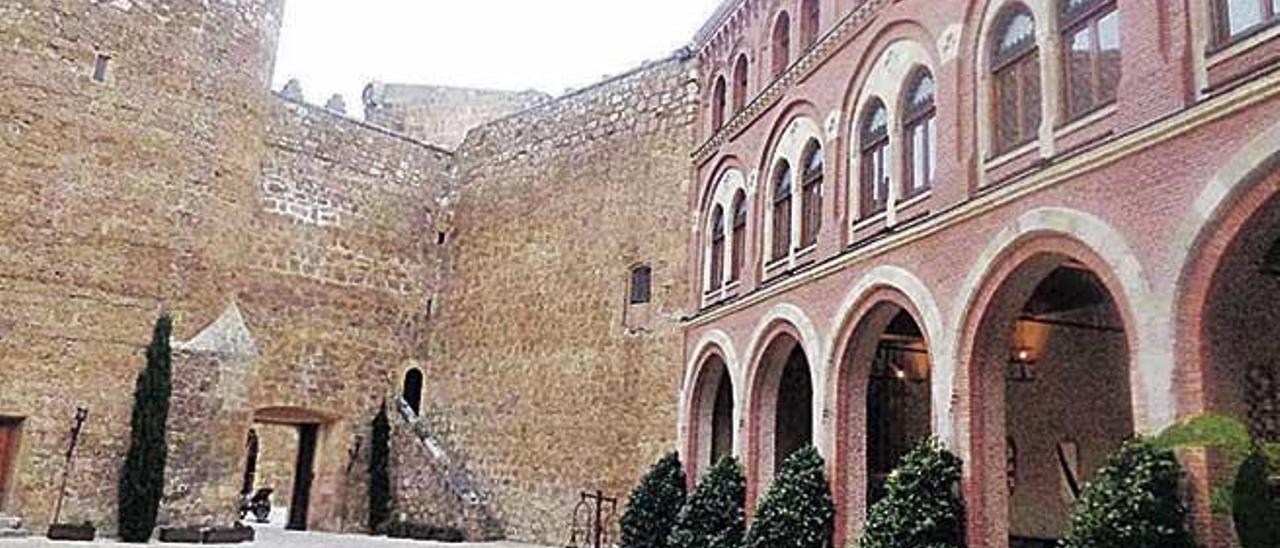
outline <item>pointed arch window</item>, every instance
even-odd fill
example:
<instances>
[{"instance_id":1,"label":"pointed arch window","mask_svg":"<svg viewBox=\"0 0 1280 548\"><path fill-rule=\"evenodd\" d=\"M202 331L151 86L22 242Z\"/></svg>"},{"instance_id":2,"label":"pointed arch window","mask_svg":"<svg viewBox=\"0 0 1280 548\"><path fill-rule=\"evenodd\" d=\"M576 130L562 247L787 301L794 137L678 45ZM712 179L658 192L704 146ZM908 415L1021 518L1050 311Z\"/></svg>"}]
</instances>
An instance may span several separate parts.
<instances>
[{"instance_id":1,"label":"pointed arch window","mask_svg":"<svg viewBox=\"0 0 1280 548\"><path fill-rule=\"evenodd\" d=\"M1060 26L1063 30L1063 64L1065 68L1065 106L1067 120L1074 120L1114 102L1121 74L1120 21L1115 0L1059 0Z\"/></svg>"},{"instance_id":2,"label":"pointed arch window","mask_svg":"<svg viewBox=\"0 0 1280 548\"><path fill-rule=\"evenodd\" d=\"M790 21L789 15L786 12L782 12L778 17L774 27L772 42L772 50L773 55L772 74L775 78L779 76L787 69L790 64L791 34Z\"/></svg>"},{"instance_id":3,"label":"pointed arch window","mask_svg":"<svg viewBox=\"0 0 1280 548\"><path fill-rule=\"evenodd\" d=\"M909 197L928 191L933 186L936 172L937 141L936 108L935 102L936 86L931 74L926 69L918 69L909 82L903 111L905 176L904 187L904 196Z\"/></svg>"},{"instance_id":4,"label":"pointed arch window","mask_svg":"<svg viewBox=\"0 0 1280 548\"><path fill-rule=\"evenodd\" d=\"M1041 95L1040 62L1036 36L1035 21L1030 11L1023 4L1015 4L1006 8L998 20L991 62L993 87L995 148L997 153L1004 153L1034 140L1038 134L1041 118Z\"/></svg>"},{"instance_id":5,"label":"pointed arch window","mask_svg":"<svg viewBox=\"0 0 1280 548\"><path fill-rule=\"evenodd\" d=\"M722 206L717 205L711 218L711 245L709 255L709 285L711 290L719 289L723 284L725 248L726 243L725 236L724 210Z\"/></svg>"},{"instance_id":6,"label":"pointed arch window","mask_svg":"<svg viewBox=\"0 0 1280 548\"><path fill-rule=\"evenodd\" d=\"M739 190L735 195L733 202L733 214L731 238L731 249L730 282L735 282L741 279L745 258L746 247L747 209L745 192Z\"/></svg>"},{"instance_id":7,"label":"pointed arch window","mask_svg":"<svg viewBox=\"0 0 1280 548\"><path fill-rule=\"evenodd\" d=\"M868 217L885 210L887 206L890 175L889 150L890 140L888 126L888 116L885 105L876 97L867 108L860 128L861 156L860 191L860 209L863 217Z\"/></svg>"},{"instance_id":8,"label":"pointed arch window","mask_svg":"<svg viewBox=\"0 0 1280 548\"><path fill-rule=\"evenodd\" d=\"M747 56L743 53L736 60L733 76L733 93L732 97L733 103L732 108L733 114L739 112L745 107L748 93L749 73L749 66Z\"/></svg>"},{"instance_id":9,"label":"pointed arch window","mask_svg":"<svg viewBox=\"0 0 1280 548\"><path fill-rule=\"evenodd\" d=\"M792 195L794 188L792 170L788 162L783 161L775 168L772 198L772 250L771 259L775 261L785 258L789 255L791 244L791 217Z\"/></svg>"},{"instance_id":10,"label":"pointed arch window","mask_svg":"<svg viewBox=\"0 0 1280 548\"><path fill-rule=\"evenodd\" d=\"M713 131L717 131L722 128L725 120L726 96L726 83L724 77L721 76L717 78L713 91L711 108L712 124Z\"/></svg>"},{"instance_id":11,"label":"pointed arch window","mask_svg":"<svg viewBox=\"0 0 1280 548\"><path fill-rule=\"evenodd\" d=\"M804 158L804 168L802 176L801 209L802 213L801 222L801 248L806 248L815 244L821 229L824 173L824 162L823 151L820 145L815 141L807 146Z\"/></svg>"},{"instance_id":12,"label":"pointed arch window","mask_svg":"<svg viewBox=\"0 0 1280 548\"><path fill-rule=\"evenodd\" d=\"M820 26L820 0L804 0L801 10L801 40L802 48L806 49L812 46L816 41L818 37Z\"/></svg>"}]
</instances>

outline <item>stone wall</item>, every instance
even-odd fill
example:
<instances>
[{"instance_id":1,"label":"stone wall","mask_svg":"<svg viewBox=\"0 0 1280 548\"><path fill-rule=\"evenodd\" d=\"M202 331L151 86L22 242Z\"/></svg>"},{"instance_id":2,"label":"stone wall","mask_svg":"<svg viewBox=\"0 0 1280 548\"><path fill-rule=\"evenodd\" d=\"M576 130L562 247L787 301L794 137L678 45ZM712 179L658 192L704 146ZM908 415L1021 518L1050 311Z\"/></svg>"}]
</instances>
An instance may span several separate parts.
<instances>
[{"instance_id":1,"label":"stone wall","mask_svg":"<svg viewBox=\"0 0 1280 548\"><path fill-rule=\"evenodd\" d=\"M471 129L550 100L551 96L535 91L519 92L439 86L374 83L366 87L363 97L366 121L397 131L429 143L452 150L458 147Z\"/></svg>"},{"instance_id":2,"label":"stone wall","mask_svg":"<svg viewBox=\"0 0 1280 548\"><path fill-rule=\"evenodd\" d=\"M179 317L179 338L186 338L198 322L212 320L226 305L246 238L249 212L237 206L253 201L270 76L282 6L278 0L247 2L93 2L86 0L2 0L0 8L0 172L0 310L0 379L0 415L24 419L15 479L1 512L22 514L37 532L51 519L75 407L86 406L90 412L70 480L63 520L90 520L113 527L117 477L127 441L133 385L156 315L165 308ZM110 59L100 83L92 77L99 56Z\"/></svg>"},{"instance_id":3,"label":"stone wall","mask_svg":"<svg viewBox=\"0 0 1280 548\"><path fill-rule=\"evenodd\" d=\"M558 544L567 542L572 512L580 491L600 489L623 499L645 469L663 453L675 449L676 395L680 381L682 340L677 320L687 309L685 200L690 171L688 156L696 92L683 61L667 60L472 131L458 153L457 188L450 197L452 221L438 326L439 343L427 365L424 414L452 442L493 501L512 538ZM640 263L653 266L653 302L644 306L628 307L629 271Z\"/></svg>"}]
</instances>

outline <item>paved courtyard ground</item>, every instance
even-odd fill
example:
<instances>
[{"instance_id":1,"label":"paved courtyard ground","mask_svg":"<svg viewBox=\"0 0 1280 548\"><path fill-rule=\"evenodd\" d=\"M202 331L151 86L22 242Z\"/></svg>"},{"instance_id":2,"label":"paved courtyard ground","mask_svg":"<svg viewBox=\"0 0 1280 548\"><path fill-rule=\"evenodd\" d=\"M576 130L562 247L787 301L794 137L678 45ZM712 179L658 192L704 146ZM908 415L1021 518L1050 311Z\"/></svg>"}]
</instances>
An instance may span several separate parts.
<instances>
[{"instance_id":1,"label":"paved courtyard ground","mask_svg":"<svg viewBox=\"0 0 1280 548\"><path fill-rule=\"evenodd\" d=\"M424 548L541 548L533 545L505 542L478 544L465 543L459 544L451 544L411 541L352 535L341 535L318 533L293 532L270 528L258 529L258 539L254 544L232 545L223 546L249 546L275 548L344 548L348 547L363 548L407 548L411 547ZM30 548L56 546L95 546L132 547L136 545L104 541L94 543L54 542L42 538L36 539L0 539L0 548ZM200 545L168 544L152 544L156 546L170 546L175 547Z\"/></svg>"}]
</instances>

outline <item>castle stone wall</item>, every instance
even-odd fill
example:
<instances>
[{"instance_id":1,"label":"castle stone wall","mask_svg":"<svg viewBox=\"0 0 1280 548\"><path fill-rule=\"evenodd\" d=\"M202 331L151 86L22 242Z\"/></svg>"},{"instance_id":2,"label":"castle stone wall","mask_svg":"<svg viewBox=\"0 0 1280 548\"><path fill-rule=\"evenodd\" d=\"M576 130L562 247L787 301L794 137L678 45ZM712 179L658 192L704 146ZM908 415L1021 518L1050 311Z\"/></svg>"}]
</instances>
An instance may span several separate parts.
<instances>
[{"instance_id":1,"label":"castle stone wall","mask_svg":"<svg viewBox=\"0 0 1280 548\"><path fill-rule=\"evenodd\" d=\"M696 93L685 64L670 59L473 131L458 152L457 188L449 197L452 219L438 327L439 346L428 362L424 413L459 451L493 500L511 538L558 544L568 542L572 512L580 491L598 489L623 499L648 465L675 446L676 397L681 373L681 335L677 320L687 309L685 191L690 172L689 151ZM643 263L653 267L653 301L646 306L628 306L629 269Z\"/></svg>"}]
</instances>

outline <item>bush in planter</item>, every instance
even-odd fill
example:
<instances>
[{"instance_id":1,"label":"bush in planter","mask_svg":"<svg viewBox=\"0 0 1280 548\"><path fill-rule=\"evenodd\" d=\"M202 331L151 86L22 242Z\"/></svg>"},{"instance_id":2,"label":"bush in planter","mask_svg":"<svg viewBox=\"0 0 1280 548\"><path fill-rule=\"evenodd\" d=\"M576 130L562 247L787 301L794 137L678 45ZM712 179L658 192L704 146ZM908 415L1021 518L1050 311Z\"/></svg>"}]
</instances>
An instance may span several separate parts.
<instances>
[{"instance_id":1,"label":"bush in planter","mask_svg":"<svg viewBox=\"0 0 1280 548\"><path fill-rule=\"evenodd\" d=\"M166 427L172 389L170 339L173 320L167 315L162 315L154 326L152 341L146 349L146 366L137 378L131 424L132 429L129 447L119 483L118 502L119 536L122 541L132 543L148 543L154 529L164 486L164 472L167 460Z\"/></svg>"},{"instance_id":2,"label":"bush in planter","mask_svg":"<svg viewBox=\"0 0 1280 548\"><path fill-rule=\"evenodd\" d=\"M813 446L798 451L788 458L761 501L744 543L744 548L827 548L831 541L835 511L824 470L824 461Z\"/></svg>"},{"instance_id":3,"label":"bush in planter","mask_svg":"<svg viewBox=\"0 0 1280 548\"><path fill-rule=\"evenodd\" d=\"M1073 511L1070 528L1061 546L1065 548L1194 548L1195 544L1186 526L1187 512L1180 496L1179 485L1182 475L1181 467L1171 451L1159 449L1145 440L1129 441L1115 454L1110 457L1105 465L1085 488Z\"/></svg>"},{"instance_id":4,"label":"bush in planter","mask_svg":"<svg viewBox=\"0 0 1280 548\"><path fill-rule=\"evenodd\" d=\"M741 465L733 457L724 457L712 467L691 496L679 515L668 542L669 548L739 548L745 532L745 480Z\"/></svg>"},{"instance_id":5,"label":"bush in planter","mask_svg":"<svg viewBox=\"0 0 1280 548\"><path fill-rule=\"evenodd\" d=\"M963 548L965 544L965 507L959 494L962 466L960 459L946 450L936 441L931 440L921 444L905 456L890 476L886 484L887 495L871 507L863 536L859 543L860 548L939 548L948 547Z\"/></svg>"},{"instance_id":6,"label":"bush in planter","mask_svg":"<svg viewBox=\"0 0 1280 548\"><path fill-rule=\"evenodd\" d=\"M390 424L384 403L373 421L370 448L368 500L369 507L368 526L370 531L376 531L391 519L391 483L389 467L390 459Z\"/></svg>"},{"instance_id":7,"label":"bush in planter","mask_svg":"<svg viewBox=\"0 0 1280 548\"><path fill-rule=\"evenodd\" d=\"M1233 517L1238 537L1243 548L1275 548L1280 546L1280 501L1274 498L1270 490L1271 467L1265 455L1260 451L1255 451L1242 464L1236 477L1233 493Z\"/></svg>"},{"instance_id":8,"label":"bush in planter","mask_svg":"<svg viewBox=\"0 0 1280 548\"><path fill-rule=\"evenodd\" d=\"M686 497L686 479L680 459L675 453L669 453L656 463L631 494L626 508L620 520L621 536L621 548L667 548L667 542Z\"/></svg>"}]
</instances>

